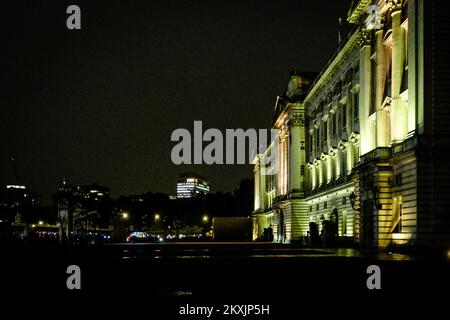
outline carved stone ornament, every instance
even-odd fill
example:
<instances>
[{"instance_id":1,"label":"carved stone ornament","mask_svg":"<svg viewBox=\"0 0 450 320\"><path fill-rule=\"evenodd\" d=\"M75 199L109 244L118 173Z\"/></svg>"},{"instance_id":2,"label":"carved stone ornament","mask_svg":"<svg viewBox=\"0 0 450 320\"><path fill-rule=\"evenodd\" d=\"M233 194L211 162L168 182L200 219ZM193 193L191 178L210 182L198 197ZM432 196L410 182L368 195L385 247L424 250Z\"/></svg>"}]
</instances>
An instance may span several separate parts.
<instances>
[{"instance_id":1,"label":"carved stone ornament","mask_svg":"<svg viewBox=\"0 0 450 320\"><path fill-rule=\"evenodd\" d=\"M358 42L360 45L361 46L370 45L371 43L371 35L372 35L370 30L363 29L359 31L358 38Z\"/></svg>"}]
</instances>

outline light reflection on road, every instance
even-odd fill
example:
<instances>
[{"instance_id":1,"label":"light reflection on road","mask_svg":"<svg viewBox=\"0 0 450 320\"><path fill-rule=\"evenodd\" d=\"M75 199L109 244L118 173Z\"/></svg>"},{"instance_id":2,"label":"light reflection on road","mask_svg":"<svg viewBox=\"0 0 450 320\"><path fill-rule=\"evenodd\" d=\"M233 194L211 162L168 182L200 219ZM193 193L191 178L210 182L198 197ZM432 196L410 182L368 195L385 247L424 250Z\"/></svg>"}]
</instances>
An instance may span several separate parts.
<instances>
[{"instance_id":1,"label":"light reflection on road","mask_svg":"<svg viewBox=\"0 0 450 320\"><path fill-rule=\"evenodd\" d=\"M361 258L381 260L406 261L417 260L414 256L405 254L384 251L368 250L361 250L354 248L314 248L304 247L300 248L289 245L266 243L242 243L236 242L218 243L210 242L202 243L196 242L194 243L172 243L156 244L152 243L126 244L110 244L109 247L120 247L124 245L128 248L121 250L123 259L216 259L237 258L244 259L248 258L265 259L281 258L286 259L296 258L300 259L305 258L318 258L322 257L331 258L352 258L356 259Z\"/></svg>"}]
</instances>

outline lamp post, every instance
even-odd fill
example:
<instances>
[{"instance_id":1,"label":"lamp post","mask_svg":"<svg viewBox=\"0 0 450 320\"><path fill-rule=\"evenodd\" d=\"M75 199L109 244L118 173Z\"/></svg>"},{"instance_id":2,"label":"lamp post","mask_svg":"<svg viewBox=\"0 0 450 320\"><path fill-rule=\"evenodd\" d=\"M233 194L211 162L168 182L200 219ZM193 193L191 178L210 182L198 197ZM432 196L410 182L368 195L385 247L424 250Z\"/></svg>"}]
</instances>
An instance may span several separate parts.
<instances>
[{"instance_id":1,"label":"lamp post","mask_svg":"<svg viewBox=\"0 0 450 320\"><path fill-rule=\"evenodd\" d=\"M352 209L355 210L359 209L356 206L356 195L353 191L349 196L350 201Z\"/></svg>"},{"instance_id":2,"label":"lamp post","mask_svg":"<svg viewBox=\"0 0 450 320\"><path fill-rule=\"evenodd\" d=\"M116 213L115 217L117 228L118 229L115 233L116 240L120 239L123 240L123 233L125 232L126 235L127 231L124 227L125 227L125 221L128 220L129 216L130 215L126 212L118 211L120 212Z\"/></svg>"},{"instance_id":3,"label":"lamp post","mask_svg":"<svg viewBox=\"0 0 450 320\"><path fill-rule=\"evenodd\" d=\"M204 223L203 230L203 237L206 238L207 230L209 219L208 215L203 215L202 219L203 225Z\"/></svg>"}]
</instances>

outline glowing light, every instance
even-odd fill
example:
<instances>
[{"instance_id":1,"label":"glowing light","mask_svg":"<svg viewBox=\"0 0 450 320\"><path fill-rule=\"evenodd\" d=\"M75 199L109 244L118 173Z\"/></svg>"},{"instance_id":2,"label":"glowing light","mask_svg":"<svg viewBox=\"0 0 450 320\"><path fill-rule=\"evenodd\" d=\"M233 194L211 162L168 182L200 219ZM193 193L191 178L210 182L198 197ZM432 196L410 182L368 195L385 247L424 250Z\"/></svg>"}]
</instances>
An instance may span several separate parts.
<instances>
[{"instance_id":1,"label":"glowing light","mask_svg":"<svg viewBox=\"0 0 450 320\"><path fill-rule=\"evenodd\" d=\"M26 187L22 185L7 185L7 189L13 188L16 189L26 189Z\"/></svg>"},{"instance_id":2,"label":"glowing light","mask_svg":"<svg viewBox=\"0 0 450 320\"><path fill-rule=\"evenodd\" d=\"M208 222L209 219L207 215L204 215L202 220L204 221L202 222Z\"/></svg>"},{"instance_id":3,"label":"glowing light","mask_svg":"<svg viewBox=\"0 0 450 320\"><path fill-rule=\"evenodd\" d=\"M122 215L123 218L126 219L127 219L129 215L127 214L129 213L124 212Z\"/></svg>"},{"instance_id":4,"label":"glowing light","mask_svg":"<svg viewBox=\"0 0 450 320\"><path fill-rule=\"evenodd\" d=\"M43 221L39 221L38 223L39 225L43 225L45 223Z\"/></svg>"},{"instance_id":5,"label":"glowing light","mask_svg":"<svg viewBox=\"0 0 450 320\"><path fill-rule=\"evenodd\" d=\"M160 219L160 215L159 214L155 214L155 221L159 220Z\"/></svg>"}]
</instances>

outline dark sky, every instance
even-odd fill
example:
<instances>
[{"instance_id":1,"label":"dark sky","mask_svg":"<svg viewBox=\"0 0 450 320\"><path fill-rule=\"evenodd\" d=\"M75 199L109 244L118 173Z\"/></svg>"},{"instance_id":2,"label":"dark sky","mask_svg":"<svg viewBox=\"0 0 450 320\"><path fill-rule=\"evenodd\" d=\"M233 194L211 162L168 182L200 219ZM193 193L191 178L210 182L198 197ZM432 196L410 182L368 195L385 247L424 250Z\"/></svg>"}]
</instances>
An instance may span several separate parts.
<instances>
[{"instance_id":1,"label":"dark sky","mask_svg":"<svg viewBox=\"0 0 450 320\"><path fill-rule=\"evenodd\" d=\"M284 91L289 70L320 71L337 46L337 18L346 14L350 1L255 0L153 1L111 1L15 1L11 4L2 3L1 39L2 87L0 117L1 125L0 184L15 183L10 157L15 153L20 182L48 198L54 192L63 177L75 185L94 182L110 187L113 196L156 191L174 194L177 174L187 171L193 171L209 178L215 190L233 191L241 178L250 177L252 173L250 165L177 166L172 164L169 153L174 145L170 140L171 132L178 127L192 130L194 120L202 120L205 128L265 128L269 126L276 95ZM82 11L82 31L69 31L66 27L66 9L69 4L78 4Z\"/></svg>"}]
</instances>

